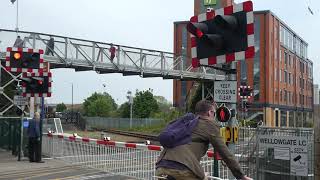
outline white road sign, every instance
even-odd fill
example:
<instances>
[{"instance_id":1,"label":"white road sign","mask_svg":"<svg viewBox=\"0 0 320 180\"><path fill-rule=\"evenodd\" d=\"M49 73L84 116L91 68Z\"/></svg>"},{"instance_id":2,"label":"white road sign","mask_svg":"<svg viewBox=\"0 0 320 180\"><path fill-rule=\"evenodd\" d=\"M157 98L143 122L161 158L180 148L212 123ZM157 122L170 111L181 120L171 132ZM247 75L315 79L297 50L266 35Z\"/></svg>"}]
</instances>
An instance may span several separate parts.
<instances>
[{"instance_id":1,"label":"white road sign","mask_svg":"<svg viewBox=\"0 0 320 180\"><path fill-rule=\"evenodd\" d=\"M262 148L274 148L274 152L275 159L290 160L290 174L298 176L308 176L308 152L307 154L308 144L307 137L297 136L292 135L290 136L285 136L265 135L259 135L259 147Z\"/></svg>"},{"instance_id":2,"label":"white road sign","mask_svg":"<svg viewBox=\"0 0 320 180\"><path fill-rule=\"evenodd\" d=\"M236 103L237 99L237 81L215 81L214 86L214 101L217 102L223 102Z\"/></svg>"},{"instance_id":3,"label":"white road sign","mask_svg":"<svg viewBox=\"0 0 320 180\"><path fill-rule=\"evenodd\" d=\"M18 106L23 106L28 104L28 98L26 97L16 95L15 97L14 95L14 104Z\"/></svg>"}]
</instances>

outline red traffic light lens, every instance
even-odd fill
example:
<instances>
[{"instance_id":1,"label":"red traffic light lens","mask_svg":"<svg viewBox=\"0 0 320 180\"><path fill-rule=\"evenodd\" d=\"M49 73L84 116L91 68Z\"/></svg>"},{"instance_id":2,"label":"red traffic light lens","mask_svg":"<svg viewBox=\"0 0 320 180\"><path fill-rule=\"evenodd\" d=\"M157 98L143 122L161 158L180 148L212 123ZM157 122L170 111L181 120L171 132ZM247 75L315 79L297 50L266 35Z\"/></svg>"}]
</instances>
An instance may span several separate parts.
<instances>
[{"instance_id":1,"label":"red traffic light lens","mask_svg":"<svg viewBox=\"0 0 320 180\"><path fill-rule=\"evenodd\" d=\"M21 59L21 53L19 52L15 52L13 55L14 59L17 60Z\"/></svg>"},{"instance_id":2,"label":"red traffic light lens","mask_svg":"<svg viewBox=\"0 0 320 180\"><path fill-rule=\"evenodd\" d=\"M196 29L196 35L199 39L200 38L205 34L199 29Z\"/></svg>"},{"instance_id":3,"label":"red traffic light lens","mask_svg":"<svg viewBox=\"0 0 320 180\"><path fill-rule=\"evenodd\" d=\"M41 85L43 84L43 81L42 80L38 80L38 84Z\"/></svg>"},{"instance_id":4,"label":"red traffic light lens","mask_svg":"<svg viewBox=\"0 0 320 180\"><path fill-rule=\"evenodd\" d=\"M208 26L204 23L193 23L189 22L187 25L187 28L188 32L189 32L198 38L200 38L205 35L208 31Z\"/></svg>"}]
</instances>

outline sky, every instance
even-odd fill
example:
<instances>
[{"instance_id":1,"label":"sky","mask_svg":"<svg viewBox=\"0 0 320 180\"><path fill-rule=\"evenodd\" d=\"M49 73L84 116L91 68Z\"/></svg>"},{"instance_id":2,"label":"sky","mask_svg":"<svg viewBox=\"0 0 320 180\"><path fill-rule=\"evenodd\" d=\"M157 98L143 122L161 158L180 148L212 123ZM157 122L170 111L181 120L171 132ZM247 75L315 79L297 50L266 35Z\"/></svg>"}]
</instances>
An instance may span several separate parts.
<instances>
[{"instance_id":1,"label":"sky","mask_svg":"<svg viewBox=\"0 0 320 180\"><path fill-rule=\"evenodd\" d=\"M173 22L189 20L193 13L194 4L193 0L138 0L134 1L130 0L115 1L107 0L19 0L19 29L25 31L31 31L91 40L156 50L173 52ZM125 77L120 74L106 74L100 75L93 72L75 72L71 69L58 69L50 71L53 73L53 93L51 98L47 98L49 103L59 103L63 102L69 104L72 102L72 85L73 87L73 103L81 103L94 92L108 92L114 99L118 105L127 101L126 95L128 90L135 92L136 89L142 90L153 89L154 94L160 96L164 96L167 100L172 101L173 95L173 84L172 80L164 80L161 78L141 78L137 76L133 76ZM320 69L319 54L318 56L320 37L318 33L320 30L320 1L316 0L253 0L254 10L270 10L274 13L309 44L308 51L308 57L314 62L314 84L320 84L320 73L316 70ZM0 11L4 16L0 20L0 28L5 29L15 29L16 25L16 3L12 4L9 0L0 0ZM314 13L312 16L308 10L308 4ZM234 0L239 3L244 1Z\"/></svg>"}]
</instances>

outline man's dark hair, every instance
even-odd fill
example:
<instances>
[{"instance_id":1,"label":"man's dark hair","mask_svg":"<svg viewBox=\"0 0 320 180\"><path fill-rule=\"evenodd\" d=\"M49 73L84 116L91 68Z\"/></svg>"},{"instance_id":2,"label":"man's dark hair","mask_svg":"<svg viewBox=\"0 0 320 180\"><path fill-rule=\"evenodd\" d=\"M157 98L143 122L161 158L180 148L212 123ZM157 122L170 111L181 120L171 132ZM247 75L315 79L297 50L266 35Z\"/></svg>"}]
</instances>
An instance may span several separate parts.
<instances>
[{"instance_id":1,"label":"man's dark hair","mask_svg":"<svg viewBox=\"0 0 320 180\"><path fill-rule=\"evenodd\" d=\"M215 105L211 102L207 100L201 100L197 102L195 108L195 114L203 114L209 111L210 109L211 111L212 106L213 106Z\"/></svg>"}]
</instances>

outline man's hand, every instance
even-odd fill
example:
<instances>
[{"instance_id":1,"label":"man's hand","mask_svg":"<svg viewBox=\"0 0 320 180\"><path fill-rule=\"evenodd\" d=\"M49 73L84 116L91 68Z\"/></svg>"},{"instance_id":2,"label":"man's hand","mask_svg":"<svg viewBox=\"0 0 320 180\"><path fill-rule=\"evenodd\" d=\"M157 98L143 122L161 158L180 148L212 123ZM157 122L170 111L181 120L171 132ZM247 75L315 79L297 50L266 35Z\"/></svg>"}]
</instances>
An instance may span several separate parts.
<instances>
[{"instance_id":1,"label":"man's hand","mask_svg":"<svg viewBox=\"0 0 320 180\"><path fill-rule=\"evenodd\" d=\"M252 178L245 176L243 176L241 180L254 180Z\"/></svg>"}]
</instances>

